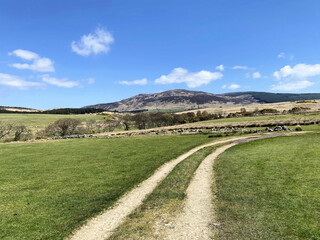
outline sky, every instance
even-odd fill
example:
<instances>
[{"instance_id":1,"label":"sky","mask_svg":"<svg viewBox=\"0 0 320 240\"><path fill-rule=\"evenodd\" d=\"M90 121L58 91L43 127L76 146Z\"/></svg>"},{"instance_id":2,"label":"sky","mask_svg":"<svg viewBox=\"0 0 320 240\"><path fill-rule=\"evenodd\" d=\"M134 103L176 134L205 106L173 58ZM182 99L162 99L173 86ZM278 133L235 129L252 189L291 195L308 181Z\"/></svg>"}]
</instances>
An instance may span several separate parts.
<instances>
[{"instance_id":1,"label":"sky","mask_svg":"<svg viewBox=\"0 0 320 240\"><path fill-rule=\"evenodd\" d=\"M40 109L48 109L60 107L81 107L92 104L113 102L142 93L154 93L174 89L184 89L214 93L245 91L288 92L293 93L320 92L320 0L314 0L181 0L135 0L0 0L0 106L16 106Z\"/></svg>"}]
</instances>

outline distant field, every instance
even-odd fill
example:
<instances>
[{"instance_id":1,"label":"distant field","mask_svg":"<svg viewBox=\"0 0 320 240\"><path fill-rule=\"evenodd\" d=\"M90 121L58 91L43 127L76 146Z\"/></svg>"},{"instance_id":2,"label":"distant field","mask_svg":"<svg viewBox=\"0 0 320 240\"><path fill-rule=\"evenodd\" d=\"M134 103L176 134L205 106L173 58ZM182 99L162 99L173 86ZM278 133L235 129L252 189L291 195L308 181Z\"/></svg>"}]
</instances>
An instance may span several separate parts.
<instances>
[{"instance_id":1,"label":"distant field","mask_svg":"<svg viewBox=\"0 0 320 240\"><path fill-rule=\"evenodd\" d=\"M162 164L178 156L192 148L210 140L207 136L199 135L187 136L148 136L140 137L105 139L87 139L56 141L52 142L15 144L0 144L0 239L63 239L75 228L81 225L88 218L110 206L123 194L149 176Z\"/></svg>"},{"instance_id":2,"label":"distant field","mask_svg":"<svg viewBox=\"0 0 320 240\"><path fill-rule=\"evenodd\" d=\"M13 123L26 125L29 128L35 132L35 131L43 129L51 123L59 119L64 118L73 118L81 120L83 122L87 121L91 119L98 120L103 120L104 116L102 115L87 115L83 114L79 115L67 115L45 114L9 114L5 113L0 115L0 121L3 121ZM225 118L207 121L203 121L181 125L182 126L190 127L200 125L219 123L249 122L257 121L276 120L296 119L309 118L307 119L316 118L320 118L320 113L318 114L294 114L282 115L260 116L249 117L229 118ZM137 130L133 125L130 130ZM122 130L121 128L117 130Z\"/></svg>"},{"instance_id":3,"label":"distant field","mask_svg":"<svg viewBox=\"0 0 320 240\"><path fill-rule=\"evenodd\" d=\"M240 112L242 107L243 108L244 108L249 112L255 111L257 109L261 110L264 109L275 109L279 111L280 112L291 110L293 108L297 107L301 107L309 109L310 112L315 112L320 110L320 100L311 100L307 101L294 101L284 102L268 103L256 104L258 103L246 105L223 105L215 107L209 108L199 109L199 110L204 111L204 110L210 113L223 113L227 114L231 113ZM191 111L184 111L187 112L195 112L195 114L198 110L195 110Z\"/></svg>"},{"instance_id":4,"label":"distant field","mask_svg":"<svg viewBox=\"0 0 320 240\"><path fill-rule=\"evenodd\" d=\"M320 134L309 134L307 135L260 140L238 145L228 150L218 158L214 167L216 179L217 212L218 220L221 224L218 239L320 239L320 187Z\"/></svg>"},{"instance_id":5,"label":"distant field","mask_svg":"<svg viewBox=\"0 0 320 240\"><path fill-rule=\"evenodd\" d=\"M78 119L82 121L86 121L92 119L99 120L103 120L103 116L101 115L87 115L83 114L79 115L69 115L47 114L13 114L1 113L0 116L0 121L3 121L25 125L31 129L33 130L37 130L45 128L48 125L59 119L64 118L73 118Z\"/></svg>"},{"instance_id":6,"label":"distant field","mask_svg":"<svg viewBox=\"0 0 320 240\"><path fill-rule=\"evenodd\" d=\"M189 125L193 124L194 125L199 124L197 123L205 124L218 123L245 122L258 121L277 120L296 119L309 118L307 119L316 118L320 118L320 113L318 114L294 114L280 115L260 116L247 117L229 118L225 118L212 120L199 122L195 123L190 123Z\"/></svg>"}]
</instances>

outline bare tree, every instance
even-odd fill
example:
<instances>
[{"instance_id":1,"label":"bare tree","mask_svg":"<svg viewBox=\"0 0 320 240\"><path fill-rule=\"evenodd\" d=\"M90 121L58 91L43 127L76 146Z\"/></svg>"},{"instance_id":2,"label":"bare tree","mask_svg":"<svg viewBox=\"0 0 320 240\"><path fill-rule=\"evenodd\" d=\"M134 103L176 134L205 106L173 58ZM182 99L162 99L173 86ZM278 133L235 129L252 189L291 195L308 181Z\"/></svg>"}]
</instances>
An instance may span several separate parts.
<instances>
[{"instance_id":1,"label":"bare tree","mask_svg":"<svg viewBox=\"0 0 320 240\"><path fill-rule=\"evenodd\" d=\"M14 125L9 123L0 122L0 139L1 139L7 136L8 135L10 135L14 130Z\"/></svg>"},{"instance_id":2,"label":"bare tree","mask_svg":"<svg viewBox=\"0 0 320 240\"><path fill-rule=\"evenodd\" d=\"M16 126L14 129L14 137L13 141L17 141L22 140L20 139L24 136L25 138L27 135L31 135L31 131L24 125L19 125L21 126Z\"/></svg>"},{"instance_id":3,"label":"bare tree","mask_svg":"<svg viewBox=\"0 0 320 240\"><path fill-rule=\"evenodd\" d=\"M81 122L80 120L70 118L66 118L64 119L60 119L56 121L48 126L47 127L44 132L45 132L46 135L57 135L62 136L69 135L73 134L78 126Z\"/></svg>"}]
</instances>

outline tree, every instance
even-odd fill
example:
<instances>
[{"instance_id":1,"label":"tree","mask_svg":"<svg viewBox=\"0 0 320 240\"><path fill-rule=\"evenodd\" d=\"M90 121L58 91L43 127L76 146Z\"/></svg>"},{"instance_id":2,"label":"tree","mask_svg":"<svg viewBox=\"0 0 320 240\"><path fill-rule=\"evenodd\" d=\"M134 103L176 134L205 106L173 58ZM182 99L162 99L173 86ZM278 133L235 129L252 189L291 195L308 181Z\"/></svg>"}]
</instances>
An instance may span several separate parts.
<instances>
[{"instance_id":1,"label":"tree","mask_svg":"<svg viewBox=\"0 0 320 240\"><path fill-rule=\"evenodd\" d=\"M108 120L110 121L106 121L105 124L106 127L105 127L108 132L112 132L113 131L117 128L120 127L121 123L119 120Z\"/></svg>"},{"instance_id":2,"label":"tree","mask_svg":"<svg viewBox=\"0 0 320 240\"><path fill-rule=\"evenodd\" d=\"M131 121L131 116L129 114L125 114L127 115L123 116L121 120L122 120L121 123L123 124L125 131L128 131L130 129Z\"/></svg>"},{"instance_id":3,"label":"tree","mask_svg":"<svg viewBox=\"0 0 320 240\"><path fill-rule=\"evenodd\" d=\"M92 119L91 119L87 121L86 124L86 129L88 133L94 133L95 127L96 129L97 124L96 120Z\"/></svg>"},{"instance_id":4,"label":"tree","mask_svg":"<svg viewBox=\"0 0 320 240\"><path fill-rule=\"evenodd\" d=\"M21 139L23 136L27 138L30 137L31 137L31 131L24 125L19 125L14 128L14 137L13 141L17 141L21 140Z\"/></svg>"},{"instance_id":5,"label":"tree","mask_svg":"<svg viewBox=\"0 0 320 240\"><path fill-rule=\"evenodd\" d=\"M46 135L56 135L63 136L70 135L74 133L77 127L81 122L80 120L69 118L63 118L65 119L60 119L49 125L45 130Z\"/></svg>"},{"instance_id":6,"label":"tree","mask_svg":"<svg viewBox=\"0 0 320 240\"><path fill-rule=\"evenodd\" d=\"M0 122L0 139L1 139L7 136L8 135L10 135L14 130L14 125L9 123Z\"/></svg>"}]
</instances>

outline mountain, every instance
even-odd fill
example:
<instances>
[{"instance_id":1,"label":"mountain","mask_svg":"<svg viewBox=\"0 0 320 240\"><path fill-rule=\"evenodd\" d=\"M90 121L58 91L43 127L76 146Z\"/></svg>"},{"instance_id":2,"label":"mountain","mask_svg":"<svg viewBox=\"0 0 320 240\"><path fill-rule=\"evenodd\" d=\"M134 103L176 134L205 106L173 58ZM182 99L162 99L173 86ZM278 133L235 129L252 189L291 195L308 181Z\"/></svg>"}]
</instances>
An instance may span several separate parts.
<instances>
[{"instance_id":1,"label":"mountain","mask_svg":"<svg viewBox=\"0 0 320 240\"><path fill-rule=\"evenodd\" d=\"M289 101L309 100L320 99L320 93L293 94L279 93L255 92L238 92L222 94L215 94L199 91L192 91L180 89L172 90L159 93L147 94L140 94L118 102L108 103L104 103L83 107L86 108L90 108L103 109L109 111L117 111L122 112L127 111L160 110L172 110L174 109L187 110L203 108L232 106L241 105L246 105L256 103L271 103Z\"/></svg>"}]
</instances>

